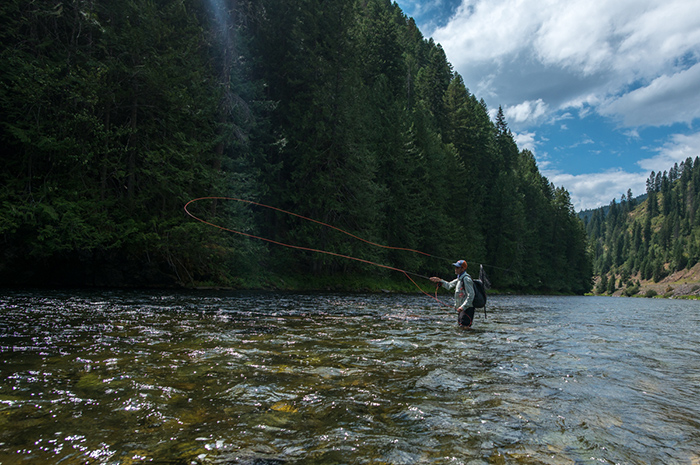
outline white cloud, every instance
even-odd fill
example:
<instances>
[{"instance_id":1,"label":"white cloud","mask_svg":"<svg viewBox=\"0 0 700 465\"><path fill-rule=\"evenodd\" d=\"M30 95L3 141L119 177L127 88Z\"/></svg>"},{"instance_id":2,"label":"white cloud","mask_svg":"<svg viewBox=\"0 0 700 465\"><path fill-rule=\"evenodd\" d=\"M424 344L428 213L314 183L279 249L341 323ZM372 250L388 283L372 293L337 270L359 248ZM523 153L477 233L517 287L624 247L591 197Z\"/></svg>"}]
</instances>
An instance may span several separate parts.
<instances>
[{"instance_id":1,"label":"white cloud","mask_svg":"<svg viewBox=\"0 0 700 465\"><path fill-rule=\"evenodd\" d=\"M536 153L536 148L538 144L535 138L536 134L533 132L526 132L524 133L515 133L513 134L515 142L520 150L524 150L526 149L532 152L533 154Z\"/></svg>"},{"instance_id":2,"label":"white cloud","mask_svg":"<svg viewBox=\"0 0 700 465\"><path fill-rule=\"evenodd\" d=\"M638 99L644 100L656 95L662 96L700 94L692 83L700 82L693 74L684 76L683 72L700 58L700 17L697 0L524 0L464 0L446 26L434 30L433 38L442 45L455 68L464 78L466 84L486 99L490 106L516 107L524 101L541 102L549 109L596 107L605 101L608 113L619 114L627 124L635 124L635 116L643 121L633 104ZM675 97L673 102L681 105L679 113L687 120L697 117L697 101L687 103ZM678 118L669 111L661 111L649 124L670 124ZM615 98L640 85L648 89L626 98ZM670 68L674 70L667 79L661 79Z\"/></svg>"},{"instance_id":3,"label":"white cloud","mask_svg":"<svg viewBox=\"0 0 700 465\"><path fill-rule=\"evenodd\" d=\"M668 171L675 163L679 163L689 158L694 159L700 155L700 131L689 135L681 134L673 134L665 144L656 150L658 154L651 158L640 160L637 164L648 172L653 171Z\"/></svg>"},{"instance_id":4,"label":"white cloud","mask_svg":"<svg viewBox=\"0 0 700 465\"><path fill-rule=\"evenodd\" d=\"M504 108L504 113L506 117L507 121L517 124L528 122L534 122L539 120L547 113L548 107L541 98L536 101L526 101L516 105Z\"/></svg>"},{"instance_id":5,"label":"white cloud","mask_svg":"<svg viewBox=\"0 0 700 465\"><path fill-rule=\"evenodd\" d=\"M602 68L608 67L611 59L615 54L614 45L610 39L617 26L617 22L626 17L634 3L645 3L621 0L606 2L587 0L579 0L567 2L546 1L539 29L534 37L532 45L537 56L544 64L565 67L586 75L598 72Z\"/></svg>"},{"instance_id":6,"label":"white cloud","mask_svg":"<svg viewBox=\"0 0 700 465\"><path fill-rule=\"evenodd\" d=\"M567 120L571 120L575 118L570 112L559 112L559 113L551 115L552 117L549 123L554 124ZM567 123L561 123L560 126L563 130L567 130L568 128Z\"/></svg>"},{"instance_id":7,"label":"white cloud","mask_svg":"<svg viewBox=\"0 0 700 465\"><path fill-rule=\"evenodd\" d=\"M573 206L576 211L597 208L602 205L608 205L613 199L617 201L631 189L634 197L645 192L648 173L635 173L627 172L621 169L615 169L603 172L575 175L553 171L542 170L543 174L553 183L557 186L562 186L570 193Z\"/></svg>"},{"instance_id":8,"label":"white cloud","mask_svg":"<svg viewBox=\"0 0 700 465\"><path fill-rule=\"evenodd\" d=\"M640 126L663 126L678 122L689 123L700 116L700 63L692 67L669 76L665 74L655 79L648 85L635 90L612 100L601 107L600 111L603 115L620 117L623 121L625 126L631 127Z\"/></svg>"},{"instance_id":9,"label":"white cloud","mask_svg":"<svg viewBox=\"0 0 700 465\"><path fill-rule=\"evenodd\" d=\"M524 12L514 4L514 0L487 1L477 0L464 0L451 20L445 26L434 31L433 36L436 41L442 44L455 67L459 69L466 65L480 61L487 61L491 62L505 56L515 54L528 43L528 37L536 33L537 21L526 20L533 15L528 15L524 18L519 16Z\"/></svg>"},{"instance_id":10,"label":"white cloud","mask_svg":"<svg viewBox=\"0 0 700 465\"><path fill-rule=\"evenodd\" d=\"M617 70L622 71L632 67L643 77L653 77L659 74L659 70L675 62L678 57L683 57L689 53L697 55L700 43L700 16L698 12L698 3L694 0L646 0L638 2L639 7L636 12L627 19L620 29L623 39L620 43L615 63Z\"/></svg>"},{"instance_id":11,"label":"white cloud","mask_svg":"<svg viewBox=\"0 0 700 465\"><path fill-rule=\"evenodd\" d=\"M626 130L625 135L630 139L639 139L641 138L638 130L636 129L631 129L627 131Z\"/></svg>"}]
</instances>

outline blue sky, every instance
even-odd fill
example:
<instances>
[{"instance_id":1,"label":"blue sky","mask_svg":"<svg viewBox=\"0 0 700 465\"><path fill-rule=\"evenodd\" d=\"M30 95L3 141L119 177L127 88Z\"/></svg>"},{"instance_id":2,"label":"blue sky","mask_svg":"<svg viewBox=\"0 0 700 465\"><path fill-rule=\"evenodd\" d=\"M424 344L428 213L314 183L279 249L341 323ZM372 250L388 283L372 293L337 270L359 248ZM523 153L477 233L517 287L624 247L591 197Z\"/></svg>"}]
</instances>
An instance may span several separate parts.
<instances>
[{"instance_id":1,"label":"blue sky","mask_svg":"<svg viewBox=\"0 0 700 465\"><path fill-rule=\"evenodd\" d=\"M470 92L485 100L493 114L502 107L520 148L530 150L535 154L540 171L556 185L569 190L576 211L606 205L631 189L634 196L645 193L645 183L651 171L665 171L689 157L700 157L700 4L695 0L401 0L398 4L407 16L413 17L424 35L441 44L455 70L461 74Z\"/></svg>"}]
</instances>

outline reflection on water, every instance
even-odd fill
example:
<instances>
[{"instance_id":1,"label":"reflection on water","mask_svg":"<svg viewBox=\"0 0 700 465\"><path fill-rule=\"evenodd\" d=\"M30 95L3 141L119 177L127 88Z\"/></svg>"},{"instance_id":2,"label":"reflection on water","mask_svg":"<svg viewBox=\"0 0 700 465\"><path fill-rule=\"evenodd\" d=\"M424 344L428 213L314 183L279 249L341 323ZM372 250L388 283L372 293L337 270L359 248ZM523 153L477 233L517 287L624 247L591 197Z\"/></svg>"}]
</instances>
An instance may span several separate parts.
<instances>
[{"instance_id":1,"label":"reflection on water","mask_svg":"<svg viewBox=\"0 0 700 465\"><path fill-rule=\"evenodd\" d=\"M151 462L181 464L383 463L560 464L607 463L700 463L700 303L682 301L588 297L491 297L488 319L478 312L474 330L459 330L455 316L422 296L243 293L11 292L0 298L0 463L123 464Z\"/></svg>"}]
</instances>

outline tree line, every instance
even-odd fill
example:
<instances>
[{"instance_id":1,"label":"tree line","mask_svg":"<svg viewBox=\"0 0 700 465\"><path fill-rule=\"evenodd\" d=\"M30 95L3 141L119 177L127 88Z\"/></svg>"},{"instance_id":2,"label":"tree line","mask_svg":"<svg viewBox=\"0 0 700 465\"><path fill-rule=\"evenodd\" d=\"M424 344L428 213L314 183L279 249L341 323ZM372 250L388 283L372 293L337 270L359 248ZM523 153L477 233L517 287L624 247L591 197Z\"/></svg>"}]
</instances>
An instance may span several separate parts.
<instances>
[{"instance_id":1,"label":"tree line","mask_svg":"<svg viewBox=\"0 0 700 465\"><path fill-rule=\"evenodd\" d=\"M252 200L322 221L376 243L419 250L432 256L378 248L294 216L237 202L214 200L194 204L198 215L214 223L260 237L359 258L418 273L445 272L446 259L467 259L473 275L481 262L498 288L539 292L586 292L591 287L592 265L583 224L574 213L567 190L556 187L538 171L532 152L518 149L501 108L493 120L484 101L471 93L448 61L441 46L422 36L414 21L388 0L119 0L40 1L6 0L1 4L0 111L3 169L0 173L1 237L4 244L0 272L6 282L106 285L281 285L273 276L384 276L392 272L334 256L295 250L211 228L186 216L182 206L194 197L225 196Z\"/></svg>"},{"instance_id":2,"label":"tree line","mask_svg":"<svg viewBox=\"0 0 700 465\"><path fill-rule=\"evenodd\" d=\"M635 295L639 290L640 280L658 282L673 272L691 268L700 261L700 157L677 163L669 170L661 172L652 171L646 183L646 193L643 199L633 198L631 190L618 201L613 200L608 207L593 210L586 219L586 230L590 239L594 263L594 272L599 278L594 291L599 294L612 293L621 288L628 295Z\"/></svg>"}]
</instances>

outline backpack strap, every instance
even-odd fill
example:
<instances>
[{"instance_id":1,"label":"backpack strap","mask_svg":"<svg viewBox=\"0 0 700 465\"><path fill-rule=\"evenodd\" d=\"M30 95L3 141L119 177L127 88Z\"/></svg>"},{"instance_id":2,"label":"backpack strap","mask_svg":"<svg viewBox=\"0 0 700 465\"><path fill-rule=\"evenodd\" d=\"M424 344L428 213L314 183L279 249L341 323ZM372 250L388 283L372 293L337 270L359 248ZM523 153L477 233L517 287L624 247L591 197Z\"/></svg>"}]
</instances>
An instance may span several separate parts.
<instances>
[{"instance_id":1,"label":"backpack strap","mask_svg":"<svg viewBox=\"0 0 700 465\"><path fill-rule=\"evenodd\" d=\"M472 290L474 294L474 298L475 297L476 291L474 287L473 281L466 271L465 271L460 280L462 283L463 287L465 290L466 292L466 287L465 276L469 276L472 281Z\"/></svg>"}]
</instances>

